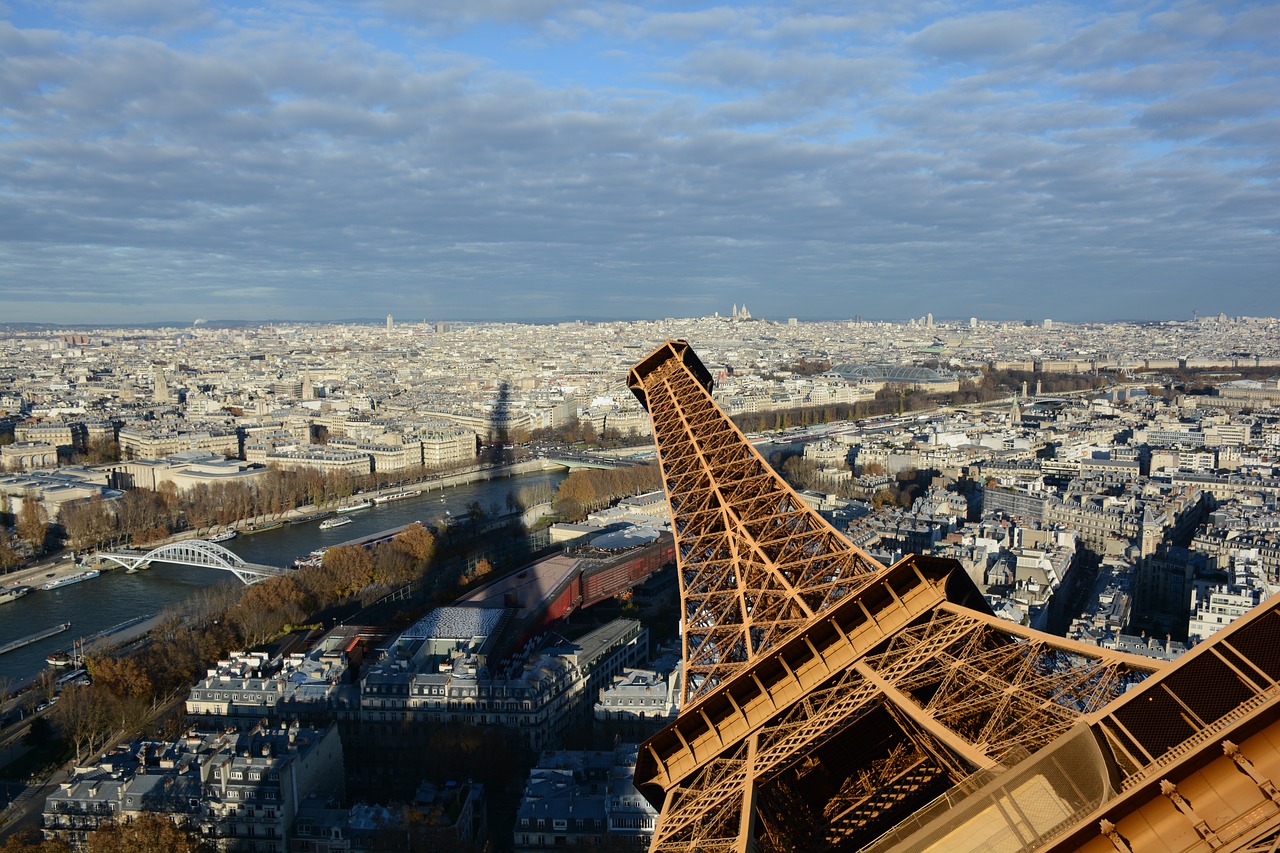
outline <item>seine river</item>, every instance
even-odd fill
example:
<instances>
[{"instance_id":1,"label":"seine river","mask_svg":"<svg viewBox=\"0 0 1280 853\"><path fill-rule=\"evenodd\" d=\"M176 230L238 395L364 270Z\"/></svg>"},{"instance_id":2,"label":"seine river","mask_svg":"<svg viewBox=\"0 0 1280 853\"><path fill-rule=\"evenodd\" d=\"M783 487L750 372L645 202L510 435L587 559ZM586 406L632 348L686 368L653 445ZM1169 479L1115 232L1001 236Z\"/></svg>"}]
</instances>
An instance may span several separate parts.
<instances>
[{"instance_id":1,"label":"seine river","mask_svg":"<svg viewBox=\"0 0 1280 853\"><path fill-rule=\"evenodd\" d=\"M105 572L97 578L51 591L36 589L23 598L0 606L0 646L65 622L72 623L69 631L0 656L0 678L22 683L38 674L50 652L69 648L76 638L86 637L141 616L149 616L187 600L206 586L238 581L229 572L159 563L148 570L130 575L121 570ZM313 550L419 520L429 526L448 513L454 516L466 513L467 505L477 500L487 511L495 506L504 513L509 492L546 483L554 487L568 472L553 470L426 491L422 495L347 514L353 523L329 530L319 530L317 521L292 525L220 543L252 563L284 566Z\"/></svg>"}]
</instances>

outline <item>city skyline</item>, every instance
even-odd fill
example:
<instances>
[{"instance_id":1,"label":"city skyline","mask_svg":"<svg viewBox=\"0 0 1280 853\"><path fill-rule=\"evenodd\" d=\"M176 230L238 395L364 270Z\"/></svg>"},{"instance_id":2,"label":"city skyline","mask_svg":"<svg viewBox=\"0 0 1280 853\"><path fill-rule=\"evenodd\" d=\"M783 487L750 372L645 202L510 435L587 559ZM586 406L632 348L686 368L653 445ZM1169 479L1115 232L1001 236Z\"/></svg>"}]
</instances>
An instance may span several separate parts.
<instances>
[{"instance_id":1,"label":"city skyline","mask_svg":"<svg viewBox=\"0 0 1280 853\"><path fill-rule=\"evenodd\" d=\"M409 4L392 0L337 7L133 0L59 6L14 1L0 6L0 313L2 321L108 325L262 318L328 322L354 318L526 320L707 316L745 303L755 317L817 319L939 317L1072 322L1275 314L1276 87L1280 9L1259 3L1222 11L1215 4L978 6L791 4L658 7L584 2Z\"/></svg>"}]
</instances>

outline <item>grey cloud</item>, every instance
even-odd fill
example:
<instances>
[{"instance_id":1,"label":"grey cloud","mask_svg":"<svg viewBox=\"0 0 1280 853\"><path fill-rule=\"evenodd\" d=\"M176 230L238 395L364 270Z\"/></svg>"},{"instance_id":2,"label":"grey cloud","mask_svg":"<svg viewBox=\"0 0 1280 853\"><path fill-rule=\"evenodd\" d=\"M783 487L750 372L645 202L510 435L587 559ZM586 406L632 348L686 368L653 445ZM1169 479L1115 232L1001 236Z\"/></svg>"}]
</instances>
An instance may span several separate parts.
<instances>
[{"instance_id":1,"label":"grey cloud","mask_svg":"<svg viewBox=\"0 0 1280 853\"><path fill-rule=\"evenodd\" d=\"M1156 130L1162 134L1176 138L1213 133L1223 129L1225 120L1263 114L1276 108L1276 91L1237 85L1208 87L1187 95L1155 104L1139 114L1136 120L1140 126Z\"/></svg>"},{"instance_id":2,"label":"grey cloud","mask_svg":"<svg viewBox=\"0 0 1280 853\"><path fill-rule=\"evenodd\" d=\"M755 20L754 15L728 6L720 6L689 12L654 12L645 16L638 22L637 36L653 38L689 40L724 37L751 28Z\"/></svg>"},{"instance_id":3,"label":"grey cloud","mask_svg":"<svg viewBox=\"0 0 1280 853\"><path fill-rule=\"evenodd\" d=\"M70 7L93 23L112 27L167 31L188 30L209 25L216 20L216 16L204 0L83 0Z\"/></svg>"},{"instance_id":4,"label":"grey cloud","mask_svg":"<svg viewBox=\"0 0 1280 853\"><path fill-rule=\"evenodd\" d=\"M976 14L965 17L946 19L927 26L911 39L911 45L921 51L946 60L964 60L1018 53L1039 39L1047 30L1045 23L1028 11L1002 11Z\"/></svg>"},{"instance_id":5,"label":"grey cloud","mask_svg":"<svg viewBox=\"0 0 1280 853\"><path fill-rule=\"evenodd\" d=\"M1274 242L1276 114L1264 98L1270 73L1222 53L1198 53L1195 62L1167 56L1169 34L1138 44L1142 22L1116 15L1061 69L1043 67L1087 22L1017 48L1017 35L1037 23L1005 15L984 36L968 18L913 41L968 59L967 76L934 79L930 56L900 50L919 10L873 10L895 29L851 34L843 47L758 10L742 13L713 46L691 45L634 88L557 88L426 41L407 57L343 34L310 33L288 18L220 29L195 49L138 37L86 38L0 29L21 51L0 50L0 79L20 95L0 108L12 134L0 137L0 304L46 311L51 290L106 312L113 303L170 317L187 308L206 316L346 316L425 302L443 316L475 316L474 295L481 288L514 317L619 310L592 294L629 293L628 311L662 316L733 293L761 313L895 314L972 312L971 293L1011 311L1150 314L1126 282L1167 280L1169 304L1227 270L1252 286L1278 258ZM601 27L646 16L636 7L593 7ZM1035 303L1028 281L1071 290L1071 303ZM550 3L543 11L567 22L590 16ZM637 65L658 56L642 37L635 42ZM1198 100L1196 84L1239 76ZM470 13L448 6L439 20L461 21ZM1239 300L1259 299L1260 289L1241 286ZM1199 127L1199 137L1170 134Z\"/></svg>"},{"instance_id":6,"label":"grey cloud","mask_svg":"<svg viewBox=\"0 0 1280 853\"><path fill-rule=\"evenodd\" d=\"M374 0L373 5L382 8L390 16L449 31L463 29L485 22L498 22L524 24L534 24L585 5L585 0L430 0L426 3L419 0Z\"/></svg>"},{"instance_id":7,"label":"grey cloud","mask_svg":"<svg viewBox=\"0 0 1280 853\"><path fill-rule=\"evenodd\" d=\"M1228 21L1215 7L1202 4L1189 4L1167 11L1159 11L1150 15L1148 21L1158 30L1185 36L1193 36L1197 38L1213 38L1224 34L1228 27Z\"/></svg>"}]
</instances>

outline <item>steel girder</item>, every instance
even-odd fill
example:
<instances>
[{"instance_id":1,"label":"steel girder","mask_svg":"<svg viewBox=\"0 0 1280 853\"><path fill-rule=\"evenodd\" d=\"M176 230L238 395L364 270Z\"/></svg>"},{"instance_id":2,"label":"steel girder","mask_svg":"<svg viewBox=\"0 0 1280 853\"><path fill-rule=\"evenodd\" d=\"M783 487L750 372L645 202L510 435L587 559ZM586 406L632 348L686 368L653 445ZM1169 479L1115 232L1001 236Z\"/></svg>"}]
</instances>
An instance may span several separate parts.
<instances>
[{"instance_id":1,"label":"steel girder","mask_svg":"<svg viewBox=\"0 0 1280 853\"><path fill-rule=\"evenodd\" d=\"M684 703L679 719L642 748L636 779L663 808L652 849L658 851L781 849L800 843L854 848L906 816L924 798L977 772L994 773L1043 747L1163 665L1041 634L995 619L955 562L910 557L888 570L841 536L778 477L710 397L711 377L685 341L670 341L632 369L628 385L650 413L675 531L684 629ZM865 777L865 766L882 768L878 776Z\"/></svg>"},{"instance_id":2,"label":"steel girder","mask_svg":"<svg viewBox=\"0 0 1280 853\"><path fill-rule=\"evenodd\" d=\"M683 701L693 701L733 675L741 666L803 627L816 615L884 567L852 544L813 511L769 466L710 397L710 376L685 342L673 340L630 371L629 386L650 412L675 533L684 630Z\"/></svg>"}]
</instances>

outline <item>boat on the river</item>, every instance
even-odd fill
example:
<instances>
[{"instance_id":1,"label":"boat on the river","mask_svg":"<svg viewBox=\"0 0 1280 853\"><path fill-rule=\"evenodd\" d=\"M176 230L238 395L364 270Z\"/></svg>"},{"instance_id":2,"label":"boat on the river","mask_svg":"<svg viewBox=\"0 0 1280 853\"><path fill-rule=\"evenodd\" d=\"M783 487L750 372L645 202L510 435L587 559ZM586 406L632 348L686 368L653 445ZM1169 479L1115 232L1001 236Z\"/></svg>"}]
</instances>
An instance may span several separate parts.
<instances>
[{"instance_id":1,"label":"boat on the river","mask_svg":"<svg viewBox=\"0 0 1280 853\"><path fill-rule=\"evenodd\" d=\"M64 632L70 628L71 622L66 622L8 643L0 647L0 654L4 654L40 641Z\"/></svg>"},{"instance_id":2,"label":"boat on the river","mask_svg":"<svg viewBox=\"0 0 1280 853\"><path fill-rule=\"evenodd\" d=\"M343 526L352 523L353 519L346 517L333 517L320 522L319 529L326 530Z\"/></svg>"},{"instance_id":3,"label":"boat on the river","mask_svg":"<svg viewBox=\"0 0 1280 853\"><path fill-rule=\"evenodd\" d=\"M11 602L27 594L31 591L31 587L24 585L17 586L0 589L0 604Z\"/></svg>"},{"instance_id":4,"label":"boat on the river","mask_svg":"<svg viewBox=\"0 0 1280 853\"><path fill-rule=\"evenodd\" d=\"M284 526L284 521L271 521L249 526L243 532L247 534L254 534L280 528Z\"/></svg>"},{"instance_id":5,"label":"boat on the river","mask_svg":"<svg viewBox=\"0 0 1280 853\"><path fill-rule=\"evenodd\" d=\"M226 541L236 538L238 532L232 528L221 533L207 537L207 541L215 543Z\"/></svg>"},{"instance_id":6,"label":"boat on the river","mask_svg":"<svg viewBox=\"0 0 1280 853\"><path fill-rule=\"evenodd\" d=\"M52 580L42 585L42 590L52 590L84 581L90 579L98 577L101 573L99 569L90 569Z\"/></svg>"},{"instance_id":7,"label":"boat on the river","mask_svg":"<svg viewBox=\"0 0 1280 853\"><path fill-rule=\"evenodd\" d=\"M322 511L289 520L291 524L303 524L328 518L332 514L327 511Z\"/></svg>"},{"instance_id":8,"label":"boat on the river","mask_svg":"<svg viewBox=\"0 0 1280 853\"><path fill-rule=\"evenodd\" d=\"M421 490L404 490L373 497L373 502L378 504L400 500L418 496L421 494Z\"/></svg>"},{"instance_id":9,"label":"boat on the river","mask_svg":"<svg viewBox=\"0 0 1280 853\"><path fill-rule=\"evenodd\" d=\"M343 513L352 512L369 508L373 506L373 501L363 501L358 503L336 508L336 512Z\"/></svg>"}]
</instances>

